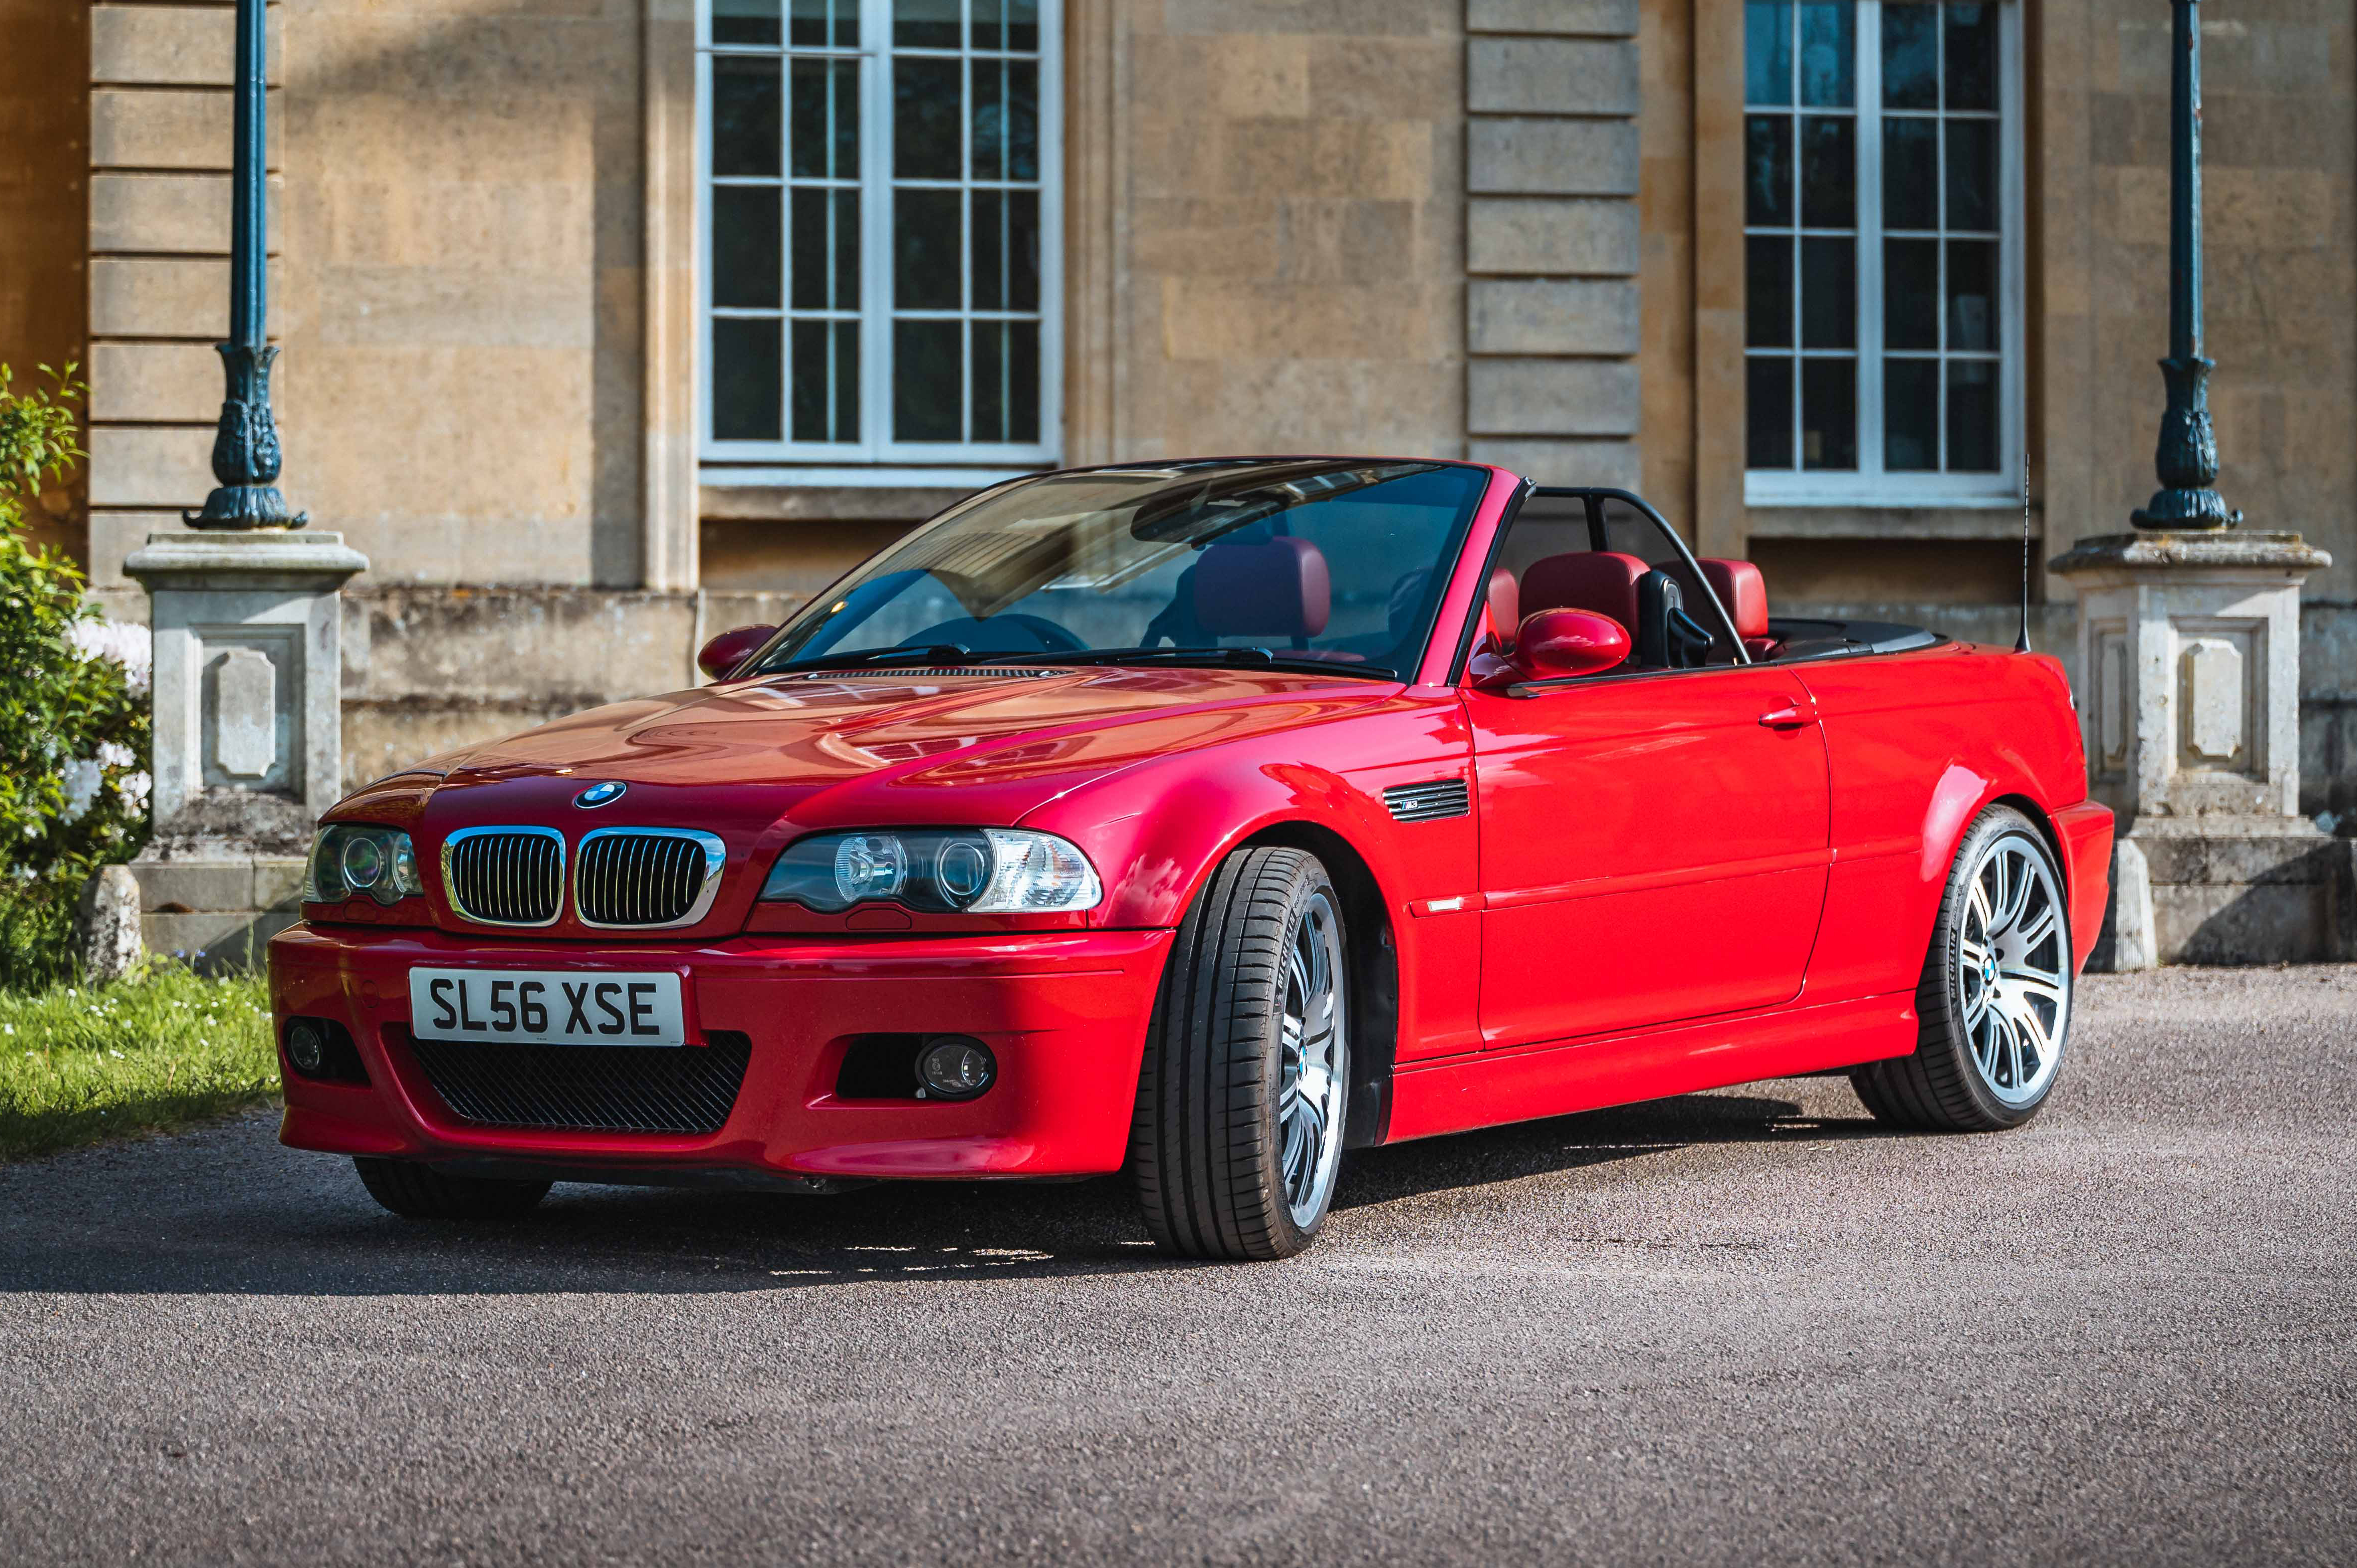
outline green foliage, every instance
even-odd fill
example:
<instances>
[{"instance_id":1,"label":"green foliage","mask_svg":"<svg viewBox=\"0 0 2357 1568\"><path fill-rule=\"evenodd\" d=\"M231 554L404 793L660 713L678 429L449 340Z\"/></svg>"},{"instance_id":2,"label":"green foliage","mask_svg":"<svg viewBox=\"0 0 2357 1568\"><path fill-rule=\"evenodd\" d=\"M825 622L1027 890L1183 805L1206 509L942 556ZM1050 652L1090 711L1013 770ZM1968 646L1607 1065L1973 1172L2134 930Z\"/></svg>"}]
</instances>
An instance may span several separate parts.
<instances>
[{"instance_id":1,"label":"green foliage","mask_svg":"<svg viewBox=\"0 0 2357 1568\"><path fill-rule=\"evenodd\" d=\"M81 456L73 404L85 390L66 371L48 372L55 386L17 392L7 367L0 366L0 983L27 984L63 975L70 966L71 903L82 880L98 865L128 859L145 839L150 725L146 699L124 664L100 652L104 625L84 600L85 579L69 559L25 541L26 513L44 481L62 480Z\"/></svg>"},{"instance_id":2,"label":"green foliage","mask_svg":"<svg viewBox=\"0 0 2357 1568\"><path fill-rule=\"evenodd\" d=\"M62 984L32 995L0 993L0 1161L16 1159L135 1132L164 1129L271 1100L281 1087L265 983L258 974L220 981L199 978L182 965L153 961L145 970L111 985Z\"/></svg>"}]
</instances>

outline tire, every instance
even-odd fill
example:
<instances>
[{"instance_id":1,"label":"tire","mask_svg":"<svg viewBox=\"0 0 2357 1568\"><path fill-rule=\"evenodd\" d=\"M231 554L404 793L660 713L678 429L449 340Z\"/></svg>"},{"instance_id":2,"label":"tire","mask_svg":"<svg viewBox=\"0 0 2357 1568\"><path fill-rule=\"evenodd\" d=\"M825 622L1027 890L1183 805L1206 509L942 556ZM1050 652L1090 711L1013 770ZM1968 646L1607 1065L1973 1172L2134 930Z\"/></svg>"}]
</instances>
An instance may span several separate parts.
<instances>
[{"instance_id":1,"label":"tire","mask_svg":"<svg viewBox=\"0 0 2357 1568\"><path fill-rule=\"evenodd\" d=\"M2040 830L2018 810L1994 805L1975 821L1958 848L1938 913L1918 991L1919 1044L1911 1056L1863 1065L1850 1074L1859 1098L1878 1121L1896 1128L1953 1133L1990 1131L2022 1125L2039 1112L2057 1081L2066 1046L2073 995L2072 946L2065 882Z\"/></svg>"},{"instance_id":2,"label":"tire","mask_svg":"<svg viewBox=\"0 0 2357 1568\"><path fill-rule=\"evenodd\" d=\"M1219 866L1180 927L1148 1027L1127 1166L1152 1239L1167 1253L1206 1259L1273 1260L1298 1253L1315 1239L1330 1206L1348 1111L1350 971L1340 897L1318 860L1300 849L1262 847L1238 851Z\"/></svg>"},{"instance_id":3,"label":"tire","mask_svg":"<svg viewBox=\"0 0 2357 1568\"><path fill-rule=\"evenodd\" d=\"M553 1183L450 1176L414 1161L355 1156L352 1163L364 1187L382 1207L396 1215L414 1219L480 1219L515 1218L535 1207L549 1190Z\"/></svg>"}]
</instances>

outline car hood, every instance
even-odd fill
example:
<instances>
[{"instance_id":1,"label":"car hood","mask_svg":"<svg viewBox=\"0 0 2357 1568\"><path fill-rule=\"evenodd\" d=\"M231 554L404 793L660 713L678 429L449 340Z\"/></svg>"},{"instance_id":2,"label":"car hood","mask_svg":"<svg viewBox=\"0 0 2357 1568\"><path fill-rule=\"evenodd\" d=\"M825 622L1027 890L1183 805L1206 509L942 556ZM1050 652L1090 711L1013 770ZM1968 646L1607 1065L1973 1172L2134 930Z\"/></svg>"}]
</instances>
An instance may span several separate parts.
<instances>
[{"instance_id":1,"label":"car hood","mask_svg":"<svg viewBox=\"0 0 2357 1568\"><path fill-rule=\"evenodd\" d=\"M591 784L612 780L629 787L610 807L595 808L595 825L693 821L700 825L760 827L790 815L803 828L877 822L1011 822L1058 795L1138 761L1308 724L1380 702L1400 689L1393 682L1288 671L1093 669L963 675L846 672L770 677L606 705L492 744L445 756L361 793L349 807L381 790L415 793L424 775L440 775L423 805L429 822L445 830L485 822L582 821L574 798Z\"/></svg>"}]
</instances>

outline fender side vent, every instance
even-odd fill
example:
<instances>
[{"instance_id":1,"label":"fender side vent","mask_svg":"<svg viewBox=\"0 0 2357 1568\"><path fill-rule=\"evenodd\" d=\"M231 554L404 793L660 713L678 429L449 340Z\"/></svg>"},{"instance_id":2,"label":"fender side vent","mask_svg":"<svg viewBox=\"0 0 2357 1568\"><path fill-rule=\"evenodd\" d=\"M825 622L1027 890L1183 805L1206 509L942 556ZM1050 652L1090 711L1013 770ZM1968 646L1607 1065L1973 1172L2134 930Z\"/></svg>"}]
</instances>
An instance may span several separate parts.
<instances>
[{"instance_id":1,"label":"fender side vent","mask_svg":"<svg viewBox=\"0 0 2357 1568\"><path fill-rule=\"evenodd\" d=\"M1386 807L1395 820L1402 822L1420 822L1469 815L1469 789L1462 778L1385 788L1382 794Z\"/></svg>"}]
</instances>

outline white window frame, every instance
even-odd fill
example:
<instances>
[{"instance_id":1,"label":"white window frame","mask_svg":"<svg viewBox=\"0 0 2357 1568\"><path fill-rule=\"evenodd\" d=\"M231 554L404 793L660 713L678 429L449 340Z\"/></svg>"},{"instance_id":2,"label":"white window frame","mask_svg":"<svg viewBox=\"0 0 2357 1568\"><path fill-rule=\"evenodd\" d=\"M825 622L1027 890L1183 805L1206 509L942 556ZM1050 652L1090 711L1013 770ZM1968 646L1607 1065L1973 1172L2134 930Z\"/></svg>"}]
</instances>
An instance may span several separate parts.
<instances>
[{"instance_id":1,"label":"white window frame","mask_svg":"<svg viewBox=\"0 0 2357 1568\"><path fill-rule=\"evenodd\" d=\"M1033 443L889 441L893 396L892 60L894 53L942 56L962 51L890 48L893 0L858 0L860 48L717 45L712 38L712 0L696 0L695 350L694 380L700 481L708 484L966 487L1057 464L1062 435L1062 24L1060 0L1039 0L1039 440ZM711 384L713 312L707 296L712 270L712 62L716 54L858 60L862 98L861 136L860 432L857 443L798 442L791 439L792 401L788 387L781 408L780 441L719 440L714 434ZM971 103L961 124L964 154L971 154ZM965 352L967 413L971 415L973 353ZM791 0L780 0L781 29L790 25ZM961 268L972 273L971 243L962 248ZM780 94L791 93L791 70L781 70ZM960 5L962 25L971 19L971 0ZM791 116L791 101L781 95L780 114Z\"/></svg>"},{"instance_id":2,"label":"white window frame","mask_svg":"<svg viewBox=\"0 0 2357 1568\"><path fill-rule=\"evenodd\" d=\"M1856 0L1856 103L1848 112L1857 119L1857 258L1858 467L1855 470L1745 469L1745 502L1753 507L1986 508L2018 506L2025 430L2024 101L2022 89L2020 0L1998 0L1999 134L1999 469L1981 474L1884 470L1881 108L1881 0ZM1746 357L1847 357L1849 350L1804 350L1796 340L1792 349L1745 349ZM1845 111L1761 105L1762 112L1841 113Z\"/></svg>"}]
</instances>

